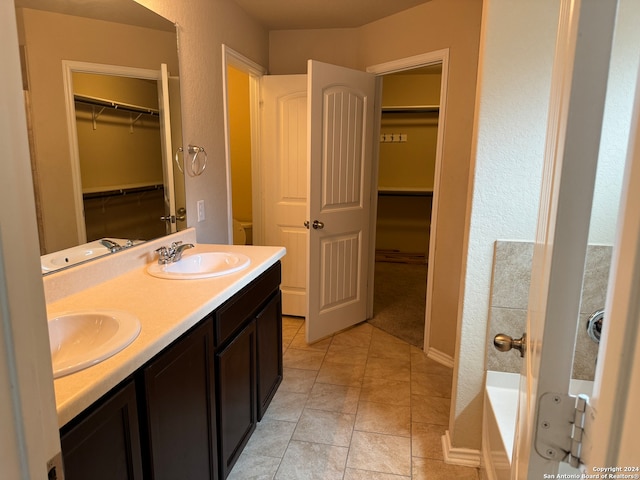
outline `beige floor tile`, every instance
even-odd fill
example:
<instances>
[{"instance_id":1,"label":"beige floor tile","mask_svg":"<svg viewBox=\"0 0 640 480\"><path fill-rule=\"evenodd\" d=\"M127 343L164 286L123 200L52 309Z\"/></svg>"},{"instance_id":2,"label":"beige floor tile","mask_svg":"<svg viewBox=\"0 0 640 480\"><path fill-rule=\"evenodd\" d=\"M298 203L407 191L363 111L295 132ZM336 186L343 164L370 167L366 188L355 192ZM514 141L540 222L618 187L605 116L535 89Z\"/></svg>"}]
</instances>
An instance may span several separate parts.
<instances>
[{"instance_id":1,"label":"beige floor tile","mask_svg":"<svg viewBox=\"0 0 640 480\"><path fill-rule=\"evenodd\" d=\"M312 370L319 370L325 355L324 351L293 349L295 348L288 348L283 356L283 365L288 368L294 368Z\"/></svg>"},{"instance_id":2,"label":"beige floor tile","mask_svg":"<svg viewBox=\"0 0 640 480\"><path fill-rule=\"evenodd\" d=\"M291 439L297 424L294 422L275 420L265 417L262 421L258 423L254 432L248 442L243 453L244 454L282 458Z\"/></svg>"},{"instance_id":3,"label":"beige floor tile","mask_svg":"<svg viewBox=\"0 0 640 480\"><path fill-rule=\"evenodd\" d=\"M305 409L300 418L293 434L293 440L304 441L346 447L350 445L353 429L355 419L355 415L317 410Z\"/></svg>"},{"instance_id":4,"label":"beige floor tile","mask_svg":"<svg viewBox=\"0 0 640 480\"><path fill-rule=\"evenodd\" d=\"M441 397L436 397L417 395L412 395L411 404L413 422L434 424L443 425L448 425L449 421L450 399Z\"/></svg>"},{"instance_id":5,"label":"beige floor tile","mask_svg":"<svg viewBox=\"0 0 640 480\"><path fill-rule=\"evenodd\" d=\"M378 328L373 327L372 332L372 343L382 343L391 344L404 345L409 346L405 341Z\"/></svg>"},{"instance_id":6,"label":"beige floor tile","mask_svg":"<svg viewBox=\"0 0 640 480\"><path fill-rule=\"evenodd\" d=\"M364 376L365 369L365 365L352 365L328 362L324 362L320 368L316 382L337 385L355 386L360 387Z\"/></svg>"},{"instance_id":7,"label":"beige floor tile","mask_svg":"<svg viewBox=\"0 0 640 480\"><path fill-rule=\"evenodd\" d=\"M298 369L285 367L283 370L283 379L278 391L286 391L298 393L309 393L312 389L317 376L317 371L313 370Z\"/></svg>"},{"instance_id":8,"label":"beige floor tile","mask_svg":"<svg viewBox=\"0 0 640 480\"><path fill-rule=\"evenodd\" d=\"M332 343L328 350L325 357L325 361L333 363L363 365L365 365L368 357L369 351L368 347L348 346L337 344L338 345Z\"/></svg>"},{"instance_id":9,"label":"beige floor tile","mask_svg":"<svg viewBox=\"0 0 640 480\"><path fill-rule=\"evenodd\" d=\"M364 376L369 377L391 379L402 381L410 381L411 369L409 360L393 359L374 357L370 356L368 359Z\"/></svg>"},{"instance_id":10,"label":"beige floor tile","mask_svg":"<svg viewBox=\"0 0 640 480\"><path fill-rule=\"evenodd\" d=\"M339 480L343 479L345 464L349 448L306 442L292 441L288 448L276 474L275 479L280 480Z\"/></svg>"},{"instance_id":11,"label":"beige floor tile","mask_svg":"<svg viewBox=\"0 0 640 480\"><path fill-rule=\"evenodd\" d=\"M375 472L367 470L359 470L347 468L344 476L344 480L411 480L411 477L407 476L403 476L378 472Z\"/></svg>"},{"instance_id":12,"label":"beige floor tile","mask_svg":"<svg viewBox=\"0 0 640 480\"><path fill-rule=\"evenodd\" d=\"M371 341L373 327L366 322L355 326L347 330L334 335L332 339L332 344L339 345L343 345L360 347L364 347L368 348Z\"/></svg>"},{"instance_id":13,"label":"beige floor tile","mask_svg":"<svg viewBox=\"0 0 640 480\"><path fill-rule=\"evenodd\" d=\"M277 458L254 455L250 455L243 452L234 466L227 479L230 480L272 480L279 466L281 459Z\"/></svg>"},{"instance_id":14,"label":"beige floor tile","mask_svg":"<svg viewBox=\"0 0 640 480\"><path fill-rule=\"evenodd\" d=\"M412 346L411 353L411 363L412 373L432 374L441 375L452 375L453 369L437 362L427 357L423 351Z\"/></svg>"},{"instance_id":15,"label":"beige floor tile","mask_svg":"<svg viewBox=\"0 0 640 480\"><path fill-rule=\"evenodd\" d=\"M409 437L411 434L411 408L408 406L401 406L370 402L360 402L356 418L355 429L359 431L373 432L377 433Z\"/></svg>"},{"instance_id":16,"label":"beige floor tile","mask_svg":"<svg viewBox=\"0 0 640 480\"><path fill-rule=\"evenodd\" d=\"M412 468L412 480L454 479L459 480L478 480L479 473L477 468L467 467L447 464L442 461L414 457Z\"/></svg>"},{"instance_id":17,"label":"beige floor tile","mask_svg":"<svg viewBox=\"0 0 640 480\"><path fill-rule=\"evenodd\" d=\"M360 401L364 401L382 403L393 405L397 405L410 406L411 394L410 382L384 378L368 377L364 377L362 385L362 390L360 396Z\"/></svg>"},{"instance_id":18,"label":"beige floor tile","mask_svg":"<svg viewBox=\"0 0 640 480\"><path fill-rule=\"evenodd\" d=\"M354 431L347 463L348 468L407 476L411 476L411 455L410 438L405 437Z\"/></svg>"},{"instance_id":19,"label":"beige floor tile","mask_svg":"<svg viewBox=\"0 0 640 480\"><path fill-rule=\"evenodd\" d=\"M426 458L438 460L443 460L442 441L442 437L446 431L447 427L443 425L437 425L413 422L412 425L412 457Z\"/></svg>"},{"instance_id":20,"label":"beige floor tile","mask_svg":"<svg viewBox=\"0 0 640 480\"><path fill-rule=\"evenodd\" d=\"M370 346L370 356L384 358L405 360L409 361L411 353L411 346L408 344L390 335L380 331L374 328L374 332Z\"/></svg>"},{"instance_id":21,"label":"beige floor tile","mask_svg":"<svg viewBox=\"0 0 640 480\"><path fill-rule=\"evenodd\" d=\"M284 378L272 402L230 475L231 480L269 479L376 480L410 480L452 478L468 480L478 480L477 469L447 465L443 462L441 439L448 425L450 402L452 370L426 357L424 352L366 323L357 326L313 345L306 345L304 338L304 320L285 316L283 320Z\"/></svg>"},{"instance_id":22,"label":"beige floor tile","mask_svg":"<svg viewBox=\"0 0 640 480\"><path fill-rule=\"evenodd\" d=\"M360 388L342 385L337 385L317 383L313 386L305 407L312 409L351 414L356 414L360 397Z\"/></svg>"},{"instance_id":23,"label":"beige floor tile","mask_svg":"<svg viewBox=\"0 0 640 480\"><path fill-rule=\"evenodd\" d=\"M330 338L325 339L309 344L306 342L305 333L304 329L299 330L290 344L290 348L302 349L305 350L307 349L323 351L327 352L332 339Z\"/></svg>"},{"instance_id":24,"label":"beige floor tile","mask_svg":"<svg viewBox=\"0 0 640 480\"><path fill-rule=\"evenodd\" d=\"M447 398L451 398L452 380L452 375L415 374L412 371L411 380L411 394L434 396Z\"/></svg>"},{"instance_id":25,"label":"beige floor tile","mask_svg":"<svg viewBox=\"0 0 640 480\"><path fill-rule=\"evenodd\" d=\"M289 422L297 422L303 410L308 397L308 394L289 392L278 390L264 415L263 420L277 420Z\"/></svg>"}]
</instances>

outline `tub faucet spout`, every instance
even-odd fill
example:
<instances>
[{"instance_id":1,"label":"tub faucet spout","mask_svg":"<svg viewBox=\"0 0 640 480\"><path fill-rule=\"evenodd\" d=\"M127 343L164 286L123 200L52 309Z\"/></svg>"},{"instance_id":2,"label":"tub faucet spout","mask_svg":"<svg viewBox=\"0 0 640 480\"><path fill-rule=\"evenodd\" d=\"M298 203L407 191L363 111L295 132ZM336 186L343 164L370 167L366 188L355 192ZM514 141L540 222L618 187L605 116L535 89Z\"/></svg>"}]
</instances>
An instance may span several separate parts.
<instances>
[{"instance_id":1,"label":"tub faucet spout","mask_svg":"<svg viewBox=\"0 0 640 480\"><path fill-rule=\"evenodd\" d=\"M100 243L105 247L112 253L114 253L121 250L123 247L116 242L112 241L108 239L105 238L100 240Z\"/></svg>"}]
</instances>

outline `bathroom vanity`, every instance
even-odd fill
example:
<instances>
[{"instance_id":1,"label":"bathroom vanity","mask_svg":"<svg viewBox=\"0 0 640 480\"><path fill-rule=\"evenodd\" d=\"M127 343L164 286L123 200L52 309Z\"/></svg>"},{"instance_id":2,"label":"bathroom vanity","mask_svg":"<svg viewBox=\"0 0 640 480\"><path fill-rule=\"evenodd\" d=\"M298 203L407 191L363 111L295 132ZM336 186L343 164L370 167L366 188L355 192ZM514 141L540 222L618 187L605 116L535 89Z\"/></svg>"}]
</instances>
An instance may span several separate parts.
<instances>
[{"instance_id":1,"label":"bathroom vanity","mask_svg":"<svg viewBox=\"0 0 640 480\"><path fill-rule=\"evenodd\" d=\"M282 379L282 326L280 285L281 271L280 260L285 250L273 247L215 246L228 251L238 251L252 258L246 270L215 278L199 280L168 280L151 277L143 266L53 303L50 308L67 308L69 303L83 309L91 302L100 304L118 298L112 305L139 315L142 327L139 338L121 352L94 366L55 381L63 456L67 479L142 479L222 479L226 478L272 399ZM197 245L194 251L215 247ZM114 289L119 289L120 297L113 297Z\"/></svg>"}]
</instances>

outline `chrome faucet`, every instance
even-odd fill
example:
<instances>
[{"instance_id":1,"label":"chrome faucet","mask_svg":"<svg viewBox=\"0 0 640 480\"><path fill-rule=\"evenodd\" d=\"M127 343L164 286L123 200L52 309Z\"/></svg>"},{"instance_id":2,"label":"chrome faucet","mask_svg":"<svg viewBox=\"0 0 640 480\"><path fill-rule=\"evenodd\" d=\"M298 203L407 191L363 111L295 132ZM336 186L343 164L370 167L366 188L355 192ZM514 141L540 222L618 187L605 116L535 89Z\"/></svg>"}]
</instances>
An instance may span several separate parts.
<instances>
[{"instance_id":1,"label":"chrome faucet","mask_svg":"<svg viewBox=\"0 0 640 480\"><path fill-rule=\"evenodd\" d=\"M123 247L116 242L112 241L108 239L105 238L100 240L100 243L105 247L112 253L114 253L121 250Z\"/></svg>"},{"instance_id":2,"label":"chrome faucet","mask_svg":"<svg viewBox=\"0 0 640 480\"><path fill-rule=\"evenodd\" d=\"M114 253L129 247L133 246L134 244L132 240L127 240L125 244L121 245L114 241L104 238L100 240L100 244L108 249L110 253Z\"/></svg>"},{"instance_id":3,"label":"chrome faucet","mask_svg":"<svg viewBox=\"0 0 640 480\"><path fill-rule=\"evenodd\" d=\"M166 264L178 262L182 257L184 250L195 247L192 243L184 244L181 242L174 242L168 247L163 246L155 250L159 255L158 260L158 264Z\"/></svg>"}]
</instances>

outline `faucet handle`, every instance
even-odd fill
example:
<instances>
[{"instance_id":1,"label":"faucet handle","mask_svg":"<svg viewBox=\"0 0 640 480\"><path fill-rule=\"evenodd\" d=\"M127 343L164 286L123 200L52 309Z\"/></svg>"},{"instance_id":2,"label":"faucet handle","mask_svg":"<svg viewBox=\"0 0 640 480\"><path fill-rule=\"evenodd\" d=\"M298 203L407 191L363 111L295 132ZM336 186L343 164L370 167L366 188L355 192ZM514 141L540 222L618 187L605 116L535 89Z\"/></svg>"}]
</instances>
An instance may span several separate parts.
<instances>
[{"instance_id":1,"label":"faucet handle","mask_svg":"<svg viewBox=\"0 0 640 480\"><path fill-rule=\"evenodd\" d=\"M163 246L162 246L155 250L155 251L159 256L158 260L158 264L165 264L170 263L171 255L172 255L170 251L167 247Z\"/></svg>"}]
</instances>

